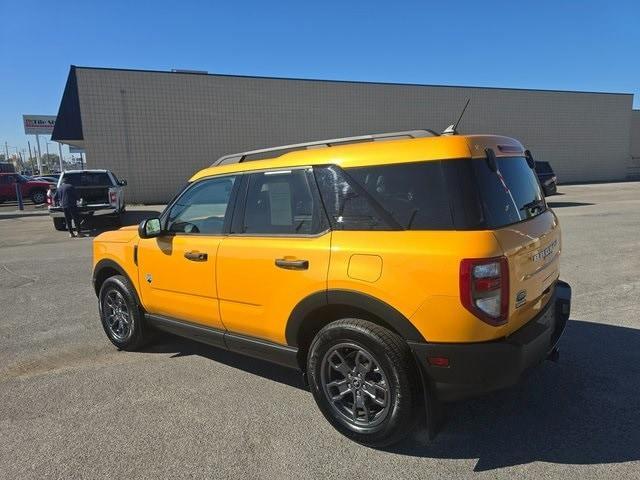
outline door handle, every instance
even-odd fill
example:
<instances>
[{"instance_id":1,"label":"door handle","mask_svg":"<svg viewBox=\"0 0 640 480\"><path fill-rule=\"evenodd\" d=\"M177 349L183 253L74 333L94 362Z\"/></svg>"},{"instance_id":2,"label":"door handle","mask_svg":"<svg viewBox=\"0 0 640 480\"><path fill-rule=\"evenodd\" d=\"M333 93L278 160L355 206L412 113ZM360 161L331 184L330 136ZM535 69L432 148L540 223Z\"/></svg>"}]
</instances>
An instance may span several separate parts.
<instances>
[{"instance_id":1,"label":"door handle","mask_svg":"<svg viewBox=\"0 0 640 480\"><path fill-rule=\"evenodd\" d=\"M309 260L290 260L282 258L282 259L275 259L275 265L280 268L291 270L307 270L309 267Z\"/></svg>"},{"instance_id":2,"label":"door handle","mask_svg":"<svg viewBox=\"0 0 640 480\"><path fill-rule=\"evenodd\" d=\"M206 253L201 252L197 251L190 251L184 253L184 257L189 260L196 261L207 261L208 257L208 254Z\"/></svg>"}]
</instances>

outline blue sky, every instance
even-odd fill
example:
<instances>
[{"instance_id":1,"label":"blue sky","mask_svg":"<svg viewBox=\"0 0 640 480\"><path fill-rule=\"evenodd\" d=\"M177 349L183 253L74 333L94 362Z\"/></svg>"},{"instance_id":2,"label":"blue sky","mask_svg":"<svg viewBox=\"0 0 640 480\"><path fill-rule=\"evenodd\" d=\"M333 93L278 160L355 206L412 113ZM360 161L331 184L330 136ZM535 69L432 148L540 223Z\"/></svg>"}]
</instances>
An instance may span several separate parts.
<instances>
[{"instance_id":1,"label":"blue sky","mask_svg":"<svg viewBox=\"0 0 640 480\"><path fill-rule=\"evenodd\" d=\"M92 66L168 70L175 68L205 70L214 73L389 82L620 92L636 93L634 105L640 108L640 2L634 1L437 1L296 1L138 1L74 1L0 0L0 143L25 149L28 141L22 130L21 113L56 114L70 64Z\"/></svg>"}]
</instances>

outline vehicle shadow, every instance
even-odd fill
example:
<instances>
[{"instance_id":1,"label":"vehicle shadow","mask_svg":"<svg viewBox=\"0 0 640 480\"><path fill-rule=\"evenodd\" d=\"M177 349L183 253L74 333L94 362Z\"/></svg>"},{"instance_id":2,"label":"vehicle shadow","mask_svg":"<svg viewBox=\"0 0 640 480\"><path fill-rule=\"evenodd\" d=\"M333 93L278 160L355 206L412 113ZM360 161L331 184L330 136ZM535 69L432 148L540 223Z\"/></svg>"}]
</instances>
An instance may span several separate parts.
<instances>
[{"instance_id":1,"label":"vehicle shadow","mask_svg":"<svg viewBox=\"0 0 640 480\"><path fill-rule=\"evenodd\" d=\"M548 207L553 208L560 208L571 207L586 206L595 205L594 203L582 202L558 202L548 201L547 203Z\"/></svg>"},{"instance_id":2,"label":"vehicle shadow","mask_svg":"<svg viewBox=\"0 0 640 480\"><path fill-rule=\"evenodd\" d=\"M425 429L420 429L411 437L387 450L401 455L447 459L478 459L473 471L485 471L539 461L566 464L605 464L640 460L640 410L638 400L640 393L640 330L636 329L574 320L570 320L560 344L561 356L559 363L545 362L518 385L510 389L477 398L446 405L444 424L435 438L429 441ZM175 357L197 355L296 388L307 390L298 372L272 364L170 335L161 334L160 341L144 351L159 353L175 353Z\"/></svg>"},{"instance_id":3,"label":"vehicle shadow","mask_svg":"<svg viewBox=\"0 0 640 480\"><path fill-rule=\"evenodd\" d=\"M445 410L446 420L439 434L431 442L421 432L390 450L402 455L448 459L478 459L474 471L484 471L538 461L568 464L591 464L640 461L640 330L616 326L571 320L560 343L561 354L560 363L546 362L518 386L480 398L448 405Z\"/></svg>"},{"instance_id":4,"label":"vehicle shadow","mask_svg":"<svg viewBox=\"0 0 640 480\"><path fill-rule=\"evenodd\" d=\"M116 230L124 226L138 225L142 220L158 216L160 212L156 210L132 210L124 213L119 219L108 215L99 215L91 217L84 217L81 226L81 233L86 236L94 237L106 231Z\"/></svg>"},{"instance_id":5,"label":"vehicle shadow","mask_svg":"<svg viewBox=\"0 0 640 480\"><path fill-rule=\"evenodd\" d=\"M298 371L229 351L197 342L189 339L158 332L158 342L142 350L148 353L174 353L171 358L175 358L187 356L196 355L227 365L234 368L303 390L309 390L303 383L301 373Z\"/></svg>"}]
</instances>

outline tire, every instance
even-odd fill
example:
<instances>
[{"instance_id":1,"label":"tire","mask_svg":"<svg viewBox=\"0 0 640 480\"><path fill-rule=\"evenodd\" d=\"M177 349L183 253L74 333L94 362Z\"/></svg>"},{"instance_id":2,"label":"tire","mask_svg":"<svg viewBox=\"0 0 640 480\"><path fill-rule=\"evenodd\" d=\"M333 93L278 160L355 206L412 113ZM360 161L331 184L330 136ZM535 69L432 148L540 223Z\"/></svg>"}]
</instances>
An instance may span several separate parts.
<instances>
[{"instance_id":1,"label":"tire","mask_svg":"<svg viewBox=\"0 0 640 480\"><path fill-rule=\"evenodd\" d=\"M319 408L327 420L342 434L359 443L376 448L385 447L397 442L410 433L415 426L420 404L419 380L412 355L406 342L396 334L376 324L358 319L343 319L328 324L316 336L311 345L307 361L307 372L311 391Z\"/></svg>"},{"instance_id":2,"label":"tire","mask_svg":"<svg viewBox=\"0 0 640 480\"><path fill-rule=\"evenodd\" d=\"M115 275L105 280L99 292L99 299L100 315L103 328L110 341L120 350L134 351L139 349L150 341L150 330L146 325L141 309L139 308L134 288L123 275Z\"/></svg>"},{"instance_id":3,"label":"tire","mask_svg":"<svg viewBox=\"0 0 640 480\"><path fill-rule=\"evenodd\" d=\"M36 190L31 193L31 200L32 200L34 204L42 204L46 202L46 192L45 192L41 190Z\"/></svg>"},{"instance_id":4,"label":"tire","mask_svg":"<svg viewBox=\"0 0 640 480\"><path fill-rule=\"evenodd\" d=\"M55 217L51 220L53 220L53 224L55 229L59 231L65 231L66 229L66 222L64 218L59 217Z\"/></svg>"}]
</instances>

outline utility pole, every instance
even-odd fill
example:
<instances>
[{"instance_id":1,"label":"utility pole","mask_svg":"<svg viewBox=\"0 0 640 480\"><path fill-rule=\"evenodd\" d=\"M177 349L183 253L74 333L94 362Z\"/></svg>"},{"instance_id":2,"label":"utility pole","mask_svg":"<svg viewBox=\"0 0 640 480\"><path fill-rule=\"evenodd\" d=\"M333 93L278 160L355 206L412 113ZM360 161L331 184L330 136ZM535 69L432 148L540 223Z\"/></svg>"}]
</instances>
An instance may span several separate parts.
<instances>
[{"instance_id":1,"label":"utility pole","mask_svg":"<svg viewBox=\"0 0 640 480\"><path fill-rule=\"evenodd\" d=\"M41 154L41 150L40 145L39 136L40 135L36 134L37 152L37 162L39 173L37 174L42 175L42 171Z\"/></svg>"},{"instance_id":2,"label":"utility pole","mask_svg":"<svg viewBox=\"0 0 640 480\"><path fill-rule=\"evenodd\" d=\"M5 161L8 162L9 160L8 147L8 143L9 142L5 141Z\"/></svg>"},{"instance_id":3,"label":"utility pole","mask_svg":"<svg viewBox=\"0 0 640 480\"><path fill-rule=\"evenodd\" d=\"M59 165L60 173L62 174L64 170L63 166L62 149L62 144L58 142L59 152Z\"/></svg>"}]
</instances>

